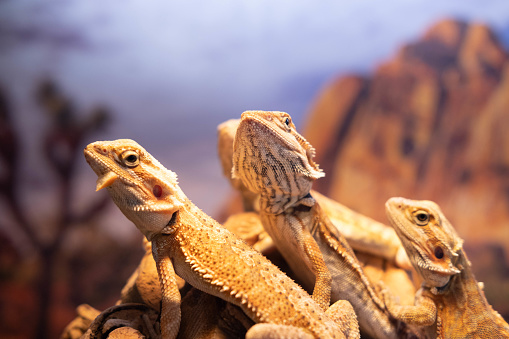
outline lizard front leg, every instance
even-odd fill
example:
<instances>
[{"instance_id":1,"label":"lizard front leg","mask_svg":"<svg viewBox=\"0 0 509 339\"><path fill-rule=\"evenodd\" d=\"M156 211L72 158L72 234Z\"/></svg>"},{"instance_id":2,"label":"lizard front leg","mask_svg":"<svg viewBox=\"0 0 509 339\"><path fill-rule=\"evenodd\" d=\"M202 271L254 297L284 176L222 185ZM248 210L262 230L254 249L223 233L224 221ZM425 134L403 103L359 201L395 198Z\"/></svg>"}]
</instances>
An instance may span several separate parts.
<instances>
[{"instance_id":1,"label":"lizard front leg","mask_svg":"<svg viewBox=\"0 0 509 339\"><path fill-rule=\"evenodd\" d=\"M312 297L322 308L325 312L329 308L332 288L332 276L326 264L322 253L319 246L311 233L315 231L320 221L313 217L312 209L315 204L315 200L311 197L306 197L301 199L299 205L293 208L291 213L286 214L285 218L278 217L278 222L286 222L292 228L298 230L298 237L304 252L306 256L311 263L313 272L315 276L315 282Z\"/></svg>"},{"instance_id":2,"label":"lizard front leg","mask_svg":"<svg viewBox=\"0 0 509 339\"><path fill-rule=\"evenodd\" d=\"M161 319L161 333L163 339L171 339L176 338L180 327L181 315L180 305L181 299L180 293L178 287L176 275L170 258L165 250L165 241L158 236L152 243L153 255L155 260L160 281L162 296Z\"/></svg>"},{"instance_id":3,"label":"lizard front leg","mask_svg":"<svg viewBox=\"0 0 509 339\"><path fill-rule=\"evenodd\" d=\"M331 291L332 277L326 265L319 247L312 235L306 228L303 228L303 244L305 252L312 264L312 268L316 278L315 285L313 290L312 297L324 310L328 310L330 303Z\"/></svg>"},{"instance_id":4,"label":"lizard front leg","mask_svg":"<svg viewBox=\"0 0 509 339\"><path fill-rule=\"evenodd\" d=\"M417 292L415 299L415 305L411 306L407 305L397 305L389 294L388 290L383 291L384 301L389 312L393 317L408 324L415 325L420 327L433 325L436 321L437 317L437 308L435 302L429 297L422 295L422 289Z\"/></svg>"}]
</instances>

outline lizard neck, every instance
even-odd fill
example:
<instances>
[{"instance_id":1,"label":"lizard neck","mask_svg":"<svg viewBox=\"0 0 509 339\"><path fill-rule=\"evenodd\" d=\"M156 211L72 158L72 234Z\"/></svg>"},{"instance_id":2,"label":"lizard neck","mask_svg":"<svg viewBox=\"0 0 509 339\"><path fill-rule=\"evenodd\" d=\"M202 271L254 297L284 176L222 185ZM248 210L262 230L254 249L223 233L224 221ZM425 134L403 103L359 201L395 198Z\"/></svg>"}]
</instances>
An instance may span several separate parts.
<instances>
[{"instance_id":1,"label":"lizard neck","mask_svg":"<svg viewBox=\"0 0 509 339\"><path fill-rule=\"evenodd\" d=\"M269 192L265 191L260 195L260 211L267 214L281 214L286 212L290 209L296 207L300 205L311 207L316 203L307 189L302 192L294 192L291 194L282 190L277 187L273 187Z\"/></svg>"},{"instance_id":2,"label":"lizard neck","mask_svg":"<svg viewBox=\"0 0 509 339\"><path fill-rule=\"evenodd\" d=\"M321 310L318 305L310 302L309 295L259 253L204 213L187 199L184 205L177 213L175 224L175 232L168 235L161 234L154 238L158 248L164 248L171 259L176 273L193 286L207 293L217 296L238 306L255 322L265 322L272 321L276 323L289 322L301 327L307 327L300 322L310 320L319 319ZM317 336L323 336L321 325L317 322L315 326L308 330L316 332ZM270 290L276 293L262 293ZM334 326L330 322L326 326ZM284 305L282 310L280 305Z\"/></svg>"},{"instance_id":3,"label":"lizard neck","mask_svg":"<svg viewBox=\"0 0 509 339\"><path fill-rule=\"evenodd\" d=\"M458 252L459 256L456 266L462 271L456 275L451 278L451 285L450 289L455 293L459 293L464 295L470 300L472 300L467 303L471 304L475 298L475 303L479 302L487 304L484 294L477 281L471 269L471 264L466 255L463 249Z\"/></svg>"}]
</instances>

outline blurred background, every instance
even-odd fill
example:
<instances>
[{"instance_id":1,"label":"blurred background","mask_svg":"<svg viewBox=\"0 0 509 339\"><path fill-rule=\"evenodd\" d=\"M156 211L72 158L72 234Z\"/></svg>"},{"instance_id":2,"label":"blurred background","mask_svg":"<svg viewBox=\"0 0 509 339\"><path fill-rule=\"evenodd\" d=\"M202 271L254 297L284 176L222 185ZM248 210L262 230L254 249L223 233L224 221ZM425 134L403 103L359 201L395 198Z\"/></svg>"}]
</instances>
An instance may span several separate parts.
<instances>
[{"instance_id":1,"label":"blurred background","mask_svg":"<svg viewBox=\"0 0 509 339\"><path fill-rule=\"evenodd\" d=\"M135 139L166 166L178 174L181 187L194 202L213 217L225 216L233 194L221 171L216 151L216 126L226 119L239 118L244 109L279 110L291 113L298 128L317 149L317 161L328 175L316 183L316 188L352 208L385 223L383 203L390 196L437 200L461 236L479 281L484 281L488 299L507 320L509 313L509 269L507 261L509 242L509 131L509 2L504 0L464 1L397 0L324 1L236 2L119 1L3 0L0 4L0 332L2 338L57 337L75 314L74 307L85 302L101 310L113 304L143 254L140 233L118 212L104 192L94 193L96 178L81 154L87 142L125 138Z\"/></svg>"}]
</instances>

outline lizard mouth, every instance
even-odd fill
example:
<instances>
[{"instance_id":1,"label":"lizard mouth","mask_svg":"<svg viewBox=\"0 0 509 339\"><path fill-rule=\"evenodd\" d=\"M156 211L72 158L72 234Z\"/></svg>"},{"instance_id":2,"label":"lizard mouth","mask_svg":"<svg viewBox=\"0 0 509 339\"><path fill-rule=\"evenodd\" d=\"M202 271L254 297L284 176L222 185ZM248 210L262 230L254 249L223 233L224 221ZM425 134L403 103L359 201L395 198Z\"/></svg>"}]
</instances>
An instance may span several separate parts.
<instances>
[{"instance_id":1,"label":"lizard mouth","mask_svg":"<svg viewBox=\"0 0 509 339\"><path fill-rule=\"evenodd\" d=\"M96 191L98 191L104 188L111 186L119 177L116 173L109 171L103 175L98 177L96 184Z\"/></svg>"},{"instance_id":2,"label":"lizard mouth","mask_svg":"<svg viewBox=\"0 0 509 339\"><path fill-rule=\"evenodd\" d=\"M110 171L112 166L106 162L103 158L105 157L100 155L94 150L92 143L85 148L84 153L85 158L87 162L94 171L98 176L101 176L105 174Z\"/></svg>"},{"instance_id":3,"label":"lizard mouth","mask_svg":"<svg viewBox=\"0 0 509 339\"><path fill-rule=\"evenodd\" d=\"M103 160L101 156L96 154L96 152L92 149L90 149L90 144L84 151L85 158L87 162L94 171L98 177L96 183L96 192L104 188L111 186L119 177L116 173L111 170L107 163Z\"/></svg>"},{"instance_id":4,"label":"lizard mouth","mask_svg":"<svg viewBox=\"0 0 509 339\"><path fill-rule=\"evenodd\" d=\"M112 160L106 156L99 154L94 148L94 144L92 143L87 146L84 151L84 155L87 162L96 174L98 177L96 183L96 192L102 189L110 186L119 179L122 179L126 184L131 185L134 183L125 176L121 176L116 169L117 168L115 164L111 164Z\"/></svg>"}]
</instances>

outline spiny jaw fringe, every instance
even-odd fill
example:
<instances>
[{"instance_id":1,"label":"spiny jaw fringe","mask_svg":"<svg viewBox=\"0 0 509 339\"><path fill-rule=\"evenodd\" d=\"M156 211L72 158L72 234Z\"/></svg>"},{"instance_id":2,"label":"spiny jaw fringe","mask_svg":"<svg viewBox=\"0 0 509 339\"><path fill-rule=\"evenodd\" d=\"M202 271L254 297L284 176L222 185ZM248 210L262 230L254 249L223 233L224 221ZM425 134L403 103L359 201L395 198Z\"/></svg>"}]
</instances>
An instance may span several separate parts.
<instances>
[{"instance_id":1,"label":"spiny jaw fringe","mask_svg":"<svg viewBox=\"0 0 509 339\"><path fill-rule=\"evenodd\" d=\"M156 212L168 209L165 207L160 207L156 205L137 205L132 207L135 212Z\"/></svg>"}]
</instances>

